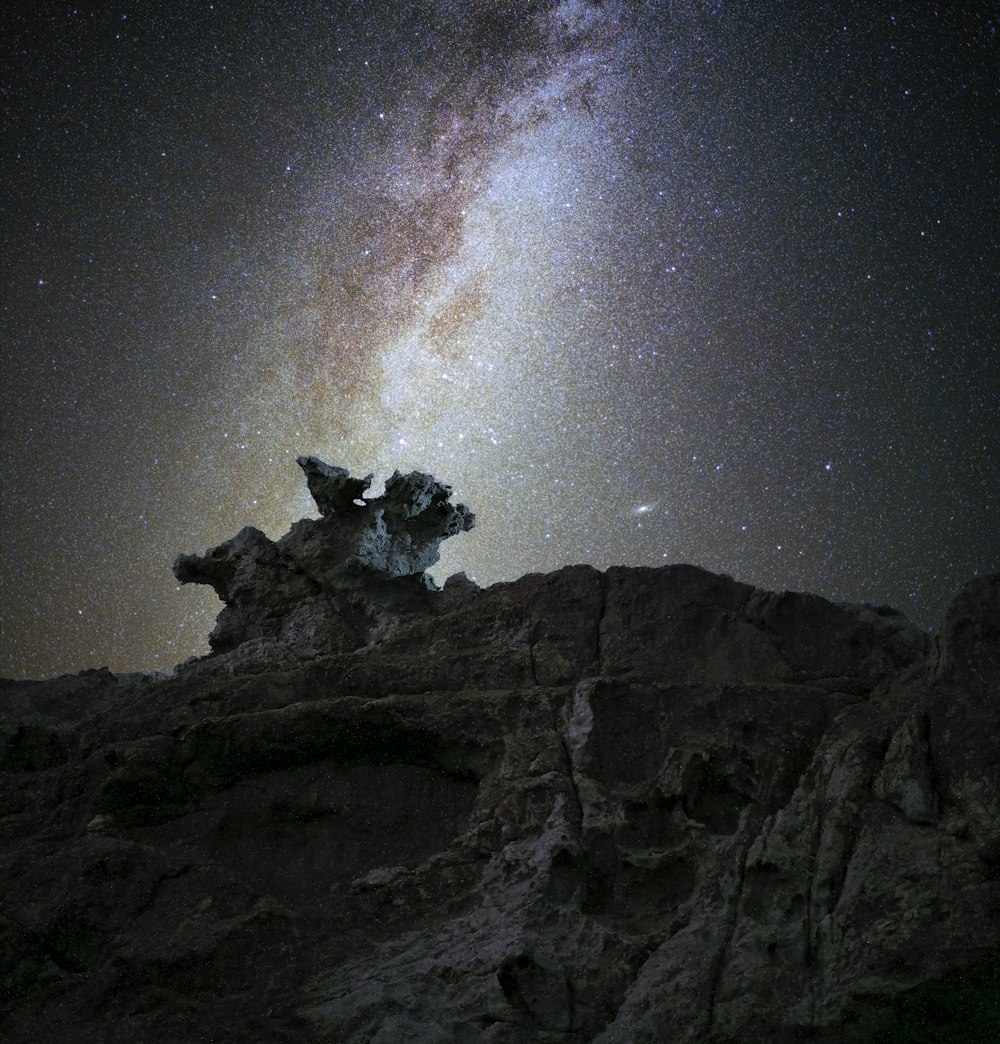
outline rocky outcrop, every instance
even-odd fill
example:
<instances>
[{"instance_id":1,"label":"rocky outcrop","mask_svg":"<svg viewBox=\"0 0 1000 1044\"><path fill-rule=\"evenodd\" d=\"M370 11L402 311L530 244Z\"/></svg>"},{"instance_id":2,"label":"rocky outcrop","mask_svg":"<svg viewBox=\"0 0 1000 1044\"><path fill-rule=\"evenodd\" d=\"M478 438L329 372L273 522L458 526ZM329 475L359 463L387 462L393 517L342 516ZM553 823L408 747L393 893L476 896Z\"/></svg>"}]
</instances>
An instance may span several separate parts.
<instances>
[{"instance_id":1,"label":"rocky outcrop","mask_svg":"<svg viewBox=\"0 0 1000 1044\"><path fill-rule=\"evenodd\" d=\"M224 659L212 658L211 668L244 671L293 664L317 655L353 650L393 626L401 614L412 615L432 609L426 592L436 589L424 572L438 560L441 541L473 527L476 518L467 507L450 503L451 489L425 473L392 474L381 497L363 499L374 477L357 478L312 456L297 458L322 518L300 520L276 543L255 527L245 527L235 537L201 555L181 555L172 567L179 582L211 585L225 605L208 640L214 653L230 653Z\"/></svg>"},{"instance_id":2,"label":"rocky outcrop","mask_svg":"<svg viewBox=\"0 0 1000 1044\"><path fill-rule=\"evenodd\" d=\"M0 684L4 852L0 861L0 1017L5 1041L132 1041L500 1042L977 1041L996 1040L1000 938L999 577L977 579L957 598L940 637L928 636L888 609L837 605L807 594L771 594L690 566L599 571L581 565L480 590L456 583L410 615L394 608L394 625L359 645L241 672L237 645L167 679L139 680L96 671L80 679ZM321 510L352 515L357 487L317 470ZM250 537L230 556L263 582L271 555ZM412 533L400 512L385 532ZM270 602L239 602L252 636L252 607Z\"/></svg>"}]
</instances>

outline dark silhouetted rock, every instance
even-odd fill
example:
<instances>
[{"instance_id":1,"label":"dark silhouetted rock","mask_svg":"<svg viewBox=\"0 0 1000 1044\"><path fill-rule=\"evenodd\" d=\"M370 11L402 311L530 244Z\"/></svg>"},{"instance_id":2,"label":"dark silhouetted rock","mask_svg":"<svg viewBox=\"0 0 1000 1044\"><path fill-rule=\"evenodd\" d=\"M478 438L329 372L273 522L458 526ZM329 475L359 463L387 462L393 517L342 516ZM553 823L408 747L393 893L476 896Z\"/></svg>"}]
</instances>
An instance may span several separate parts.
<instances>
[{"instance_id":1,"label":"dark silhouetted rock","mask_svg":"<svg viewBox=\"0 0 1000 1044\"><path fill-rule=\"evenodd\" d=\"M341 511L348 511L363 499L375 476L371 474L362 479L351 478L347 469L329 465L314 456L299 456L297 462L305 473L309 490L321 514L325 516Z\"/></svg>"},{"instance_id":2,"label":"dark silhouetted rock","mask_svg":"<svg viewBox=\"0 0 1000 1044\"><path fill-rule=\"evenodd\" d=\"M0 684L0 895L0 1033L5 1041L179 1044L195 1040L492 1044L852 1041L995 1041L1000 929L1000 577L978 578L956 598L940 638L925 635L889 609L832 604L813 595L767 593L691 566L600 571L581 565L480 590L459 576L434 593L419 581L433 545L471 520L429 476L394 477L381 499L355 505L349 477L310 463L323 519L299 523L277 544L250 529L205 556L178 561L178 577L210 583L226 601L213 656L158 681L94 671L75 679Z\"/></svg>"}]
</instances>

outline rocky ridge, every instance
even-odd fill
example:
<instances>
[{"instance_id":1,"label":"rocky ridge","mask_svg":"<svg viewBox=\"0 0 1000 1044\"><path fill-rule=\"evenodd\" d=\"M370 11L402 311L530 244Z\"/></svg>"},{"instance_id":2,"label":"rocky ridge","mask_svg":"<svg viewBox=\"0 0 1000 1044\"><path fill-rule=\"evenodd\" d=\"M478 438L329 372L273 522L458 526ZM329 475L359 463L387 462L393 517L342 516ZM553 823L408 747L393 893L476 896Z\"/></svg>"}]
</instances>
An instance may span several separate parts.
<instances>
[{"instance_id":1,"label":"rocky ridge","mask_svg":"<svg viewBox=\"0 0 1000 1044\"><path fill-rule=\"evenodd\" d=\"M96 671L45 682L0 682L0 889L0 1026L5 1040L160 1041L496 1042L969 1041L997 1039L1000 929L1000 576L977 578L957 597L938 636L924 634L891 608L834 604L809 594L767 592L694 567L565 569L483 589L461 580L433 592L421 576L445 537L472 524L432 477L393 477L383 498L365 502L366 482L308 458L303 465L321 513L275 543L248 531L204 556L178 559L179 578L211 583L226 601L209 656L160 679Z\"/></svg>"}]
</instances>

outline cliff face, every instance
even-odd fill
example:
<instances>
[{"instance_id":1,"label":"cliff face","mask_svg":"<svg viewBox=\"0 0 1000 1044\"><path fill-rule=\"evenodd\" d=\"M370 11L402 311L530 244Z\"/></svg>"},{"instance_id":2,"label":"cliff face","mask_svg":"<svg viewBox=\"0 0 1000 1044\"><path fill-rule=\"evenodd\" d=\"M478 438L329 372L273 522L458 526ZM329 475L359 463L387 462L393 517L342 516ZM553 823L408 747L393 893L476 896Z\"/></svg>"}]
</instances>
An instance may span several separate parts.
<instances>
[{"instance_id":1,"label":"cliff face","mask_svg":"<svg viewBox=\"0 0 1000 1044\"><path fill-rule=\"evenodd\" d=\"M940 636L930 639L891 610L835 605L810 595L767 593L690 566L653 569L574 567L480 590L465 582L399 600L384 587L351 639L292 641L268 668L270 636L245 616L243 638L161 680L97 672L41 683L2 683L0 957L3 1039L34 1041L627 1042L995 1040L1000 910L1000 577L975 580L957 599ZM408 586L424 567L395 575ZM351 595L365 588L352 565ZM443 499L434 510L455 529Z\"/></svg>"}]
</instances>

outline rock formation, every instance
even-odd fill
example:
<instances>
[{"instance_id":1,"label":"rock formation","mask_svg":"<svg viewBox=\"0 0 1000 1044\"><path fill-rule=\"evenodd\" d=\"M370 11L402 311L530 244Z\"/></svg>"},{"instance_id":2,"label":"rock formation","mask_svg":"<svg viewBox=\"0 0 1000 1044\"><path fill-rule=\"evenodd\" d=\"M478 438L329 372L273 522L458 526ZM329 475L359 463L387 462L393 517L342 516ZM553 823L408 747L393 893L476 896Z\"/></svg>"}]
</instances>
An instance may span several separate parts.
<instances>
[{"instance_id":1,"label":"rock formation","mask_svg":"<svg viewBox=\"0 0 1000 1044\"><path fill-rule=\"evenodd\" d=\"M201 556L184 554L175 561L173 571L180 582L209 584L225 604L209 640L213 653L238 652L212 664L215 669L269 669L320 655L357 648L394 624L402 612L410 615L429 608L426 592L435 587L424 571L438 561L441 541L473 527L476 518L467 507L450 503L451 489L425 473L392 474L381 497L364 500L374 475L359 479L314 457L297 458L322 518L300 520L276 543L254 527L245 527L235 537Z\"/></svg>"},{"instance_id":2,"label":"rock formation","mask_svg":"<svg viewBox=\"0 0 1000 1044\"><path fill-rule=\"evenodd\" d=\"M358 503L368 483L309 459L302 462L323 519L299 524L276 544L250 529L203 557L178 560L179 577L211 583L226 602L209 657L156 680L96 671L48 682L0 683L0 780L4 838L0 856L0 1036L7 1041L188 1042L194 1040L341 1042L519 1042L992 1041L998 1038L1000 915L1000 576L975 579L957 598L939 636L926 635L889 608L833 604L810 594L771 594L691 566L597 570L581 565L480 590L466 583L432 593L419 580L442 538L472 521L429 476L395 477L380 500ZM316 633L301 640L302 604Z\"/></svg>"}]
</instances>

